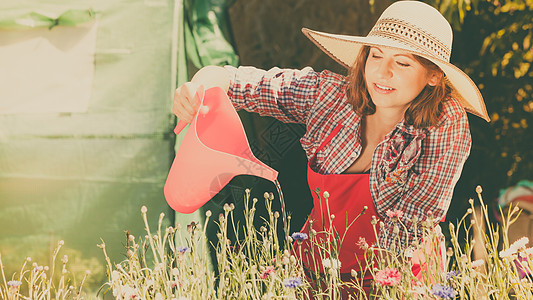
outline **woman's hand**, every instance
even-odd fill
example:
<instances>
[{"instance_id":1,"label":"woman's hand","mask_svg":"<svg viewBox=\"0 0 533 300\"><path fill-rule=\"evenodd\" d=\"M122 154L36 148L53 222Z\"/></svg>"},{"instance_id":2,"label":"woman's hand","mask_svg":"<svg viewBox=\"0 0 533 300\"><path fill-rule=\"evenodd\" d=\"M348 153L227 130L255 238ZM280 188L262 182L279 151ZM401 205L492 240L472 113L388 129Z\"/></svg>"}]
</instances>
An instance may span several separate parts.
<instances>
[{"instance_id":1,"label":"woman's hand","mask_svg":"<svg viewBox=\"0 0 533 300\"><path fill-rule=\"evenodd\" d=\"M173 107L172 112L177 116L179 120L189 123L191 122L199 108L200 102L198 98L196 98L196 92L199 88L201 86L193 82L187 82L181 86L176 89L173 102Z\"/></svg>"},{"instance_id":2,"label":"woman's hand","mask_svg":"<svg viewBox=\"0 0 533 300\"><path fill-rule=\"evenodd\" d=\"M173 104L173 113L177 116L179 120L189 123L191 122L199 108L200 104L199 100L195 96L196 93L200 86L202 86L206 89L214 87L219 87L228 92L230 81L230 76L227 70L219 66L205 66L194 75L191 81L184 84L176 89Z\"/></svg>"}]
</instances>

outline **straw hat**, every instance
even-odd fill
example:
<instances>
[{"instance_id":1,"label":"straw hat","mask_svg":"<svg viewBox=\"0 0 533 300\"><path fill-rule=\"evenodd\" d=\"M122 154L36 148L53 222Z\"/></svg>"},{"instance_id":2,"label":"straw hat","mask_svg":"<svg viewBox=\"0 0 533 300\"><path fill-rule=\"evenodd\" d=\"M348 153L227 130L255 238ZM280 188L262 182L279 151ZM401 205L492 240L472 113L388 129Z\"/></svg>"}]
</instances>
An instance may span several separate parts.
<instances>
[{"instance_id":1,"label":"straw hat","mask_svg":"<svg viewBox=\"0 0 533 300\"><path fill-rule=\"evenodd\" d=\"M467 75L454 65L450 63L451 50L453 34L451 26L439 11L427 4L417 1L398 1L389 6L382 14L370 32L366 37L331 34L311 30L306 28L302 29L303 33L323 51L346 68L350 68L355 61L360 49L364 45L396 48L425 58L436 64L446 74L446 78L453 91L453 96L460 101L465 110L486 120L490 121L482 96L476 85Z\"/></svg>"}]
</instances>

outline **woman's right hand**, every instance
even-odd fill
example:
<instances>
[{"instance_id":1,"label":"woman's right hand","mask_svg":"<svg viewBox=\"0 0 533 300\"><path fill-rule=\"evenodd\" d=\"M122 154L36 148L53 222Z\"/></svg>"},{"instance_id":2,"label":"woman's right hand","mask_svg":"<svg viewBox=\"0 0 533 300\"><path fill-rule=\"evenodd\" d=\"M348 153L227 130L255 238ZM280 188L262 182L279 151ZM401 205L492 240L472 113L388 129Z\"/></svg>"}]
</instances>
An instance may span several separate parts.
<instances>
[{"instance_id":1,"label":"woman's right hand","mask_svg":"<svg viewBox=\"0 0 533 300\"><path fill-rule=\"evenodd\" d=\"M191 122L199 108L201 102L195 96L196 93L201 86L207 89L214 87L219 87L228 92L230 81L230 74L223 67L217 66L205 66L194 75L190 82L188 82L176 89L173 102L173 113L177 116L179 120L189 123Z\"/></svg>"},{"instance_id":2,"label":"woman's right hand","mask_svg":"<svg viewBox=\"0 0 533 300\"><path fill-rule=\"evenodd\" d=\"M199 108L201 102L195 96L197 91L200 87L200 85L193 82L187 82L176 89L173 102L173 107L172 112L177 116L179 120L189 123L191 122Z\"/></svg>"}]
</instances>

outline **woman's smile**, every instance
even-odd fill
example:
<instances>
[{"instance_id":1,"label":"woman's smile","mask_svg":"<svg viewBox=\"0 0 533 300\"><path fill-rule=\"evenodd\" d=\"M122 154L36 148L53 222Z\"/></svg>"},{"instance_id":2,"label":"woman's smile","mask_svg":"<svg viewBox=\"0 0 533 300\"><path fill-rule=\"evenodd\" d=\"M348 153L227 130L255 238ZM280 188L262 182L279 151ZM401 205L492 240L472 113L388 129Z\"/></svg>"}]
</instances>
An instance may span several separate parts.
<instances>
[{"instance_id":1,"label":"woman's smile","mask_svg":"<svg viewBox=\"0 0 533 300\"><path fill-rule=\"evenodd\" d=\"M387 85L383 85L376 83L374 83L374 89L379 93L384 94L388 94L392 93L395 89L391 87L385 86Z\"/></svg>"}]
</instances>

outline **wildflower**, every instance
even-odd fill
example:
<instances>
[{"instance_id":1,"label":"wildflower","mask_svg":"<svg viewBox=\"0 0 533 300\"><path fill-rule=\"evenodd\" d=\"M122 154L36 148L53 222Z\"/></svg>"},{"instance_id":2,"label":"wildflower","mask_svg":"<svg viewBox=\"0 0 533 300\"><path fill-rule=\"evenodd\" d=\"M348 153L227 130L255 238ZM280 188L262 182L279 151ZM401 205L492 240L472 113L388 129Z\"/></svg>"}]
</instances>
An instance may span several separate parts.
<instances>
[{"instance_id":1,"label":"wildflower","mask_svg":"<svg viewBox=\"0 0 533 300\"><path fill-rule=\"evenodd\" d=\"M7 285L13 288L16 288L20 286L21 284L22 286L22 282L17 280L12 280L7 282Z\"/></svg>"},{"instance_id":2,"label":"wildflower","mask_svg":"<svg viewBox=\"0 0 533 300\"><path fill-rule=\"evenodd\" d=\"M260 274L261 279L265 279L271 274L275 272L275 270L274 266L267 266L263 271L261 275Z\"/></svg>"},{"instance_id":3,"label":"wildflower","mask_svg":"<svg viewBox=\"0 0 533 300\"><path fill-rule=\"evenodd\" d=\"M373 226L377 224L377 220L376 216L372 216L371 219L371 225L373 225Z\"/></svg>"},{"instance_id":4,"label":"wildflower","mask_svg":"<svg viewBox=\"0 0 533 300\"><path fill-rule=\"evenodd\" d=\"M300 232L296 232L292 234L291 237L297 241L297 242L301 243L303 241L308 239L307 233Z\"/></svg>"},{"instance_id":5,"label":"wildflower","mask_svg":"<svg viewBox=\"0 0 533 300\"><path fill-rule=\"evenodd\" d=\"M448 247L446 253L447 256L449 257L453 256L453 249L450 247Z\"/></svg>"},{"instance_id":6,"label":"wildflower","mask_svg":"<svg viewBox=\"0 0 533 300\"><path fill-rule=\"evenodd\" d=\"M382 286L395 286L399 284L401 280L401 274L397 269L393 268L388 268L388 267L384 269L377 272L374 279L376 283Z\"/></svg>"},{"instance_id":7,"label":"wildflower","mask_svg":"<svg viewBox=\"0 0 533 300\"><path fill-rule=\"evenodd\" d=\"M212 213L210 210L207 210L205 213L206 217L209 217L207 218L211 217Z\"/></svg>"},{"instance_id":8,"label":"wildflower","mask_svg":"<svg viewBox=\"0 0 533 300\"><path fill-rule=\"evenodd\" d=\"M434 295L439 297L443 299L452 299L456 296L457 292L451 287L438 284L434 284L432 288L431 293Z\"/></svg>"},{"instance_id":9,"label":"wildflower","mask_svg":"<svg viewBox=\"0 0 533 300\"><path fill-rule=\"evenodd\" d=\"M387 217L392 218L401 219L403 215L403 212L400 210L393 211L389 210L388 209L386 213Z\"/></svg>"},{"instance_id":10,"label":"wildflower","mask_svg":"<svg viewBox=\"0 0 533 300\"><path fill-rule=\"evenodd\" d=\"M446 273L446 281L449 281L453 279L460 274L460 271L456 270L452 270L452 271Z\"/></svg>"},{"instance_id":11,"label":"wildflower","mask_svg":"<svg viewBox=\"0 0 533 300\"><path fill-rule=\"evenodd\" d=\"M141 212L142 214L146 214L147 212L147 207L146 206L142 206L141 208Z\"/></svg>"},{"instance_id":12,"label":"wildflower","mask_svg":"<svg viewBox=\"0 0 533 300\"><path fill-rule=\"evenodd\" d=\"M250 273L252 274L256 274L257 272L257 267L256 265L252 265L250 269Z\"/></svg>"},{"instance_id":13,"label":"wildflower","mask_svg":"<svg viewBox=\"0 0 533 300\"><path fill-rule=\"evenodd\" d=\"M514 263L518 272L519 278L524 278L528 275L531 274L531 270L528 265L528 259L522 257L515 260L514 259Z\"/></svg>"},{"instance_id":14,"label":"wildflower","mask_svg":"<svg viewBox=\"0 0 533 300\"><path fill-rule=\"evenodd\" d=\"M413 247L409 247L407 248L406 248L404 252L404 256L407 258L412 258L414 254L415 248Z\"/></svg>"},{"instance_id":15,"label":"wildflower","mask_svg":"<svg viewBox=\"0 0 533 300\"><path fill-rule=\"evenodd\" d=\"M290 263L292 264L296 264L296 257L293 255L291 255L290 258Z\"/></svg>"},{"instance_id":16,"label":"wildflower","mask_svg":"<svg viewBox=\"0 0 533 300\"><path fill-rule=\"evenodd\" d=\"M359 239L357 243L356 244L360 249L365 250L369 248L369 244L367 243L365 238L363 237L359 237Z\"/></svg>"},{"instance_id":17,"label":"wildflower","mask_svg":"<svg viewBox=\"0 0 533 300\"><path fill-rule=\"evenodd\" d=\"M480 267L484 265L484 261L482 259L478 259L478 260L472 262L471 264L472 268L475 268L473 269Z\"/></svg>"},{"instance_id":18,"label":"wildflower","mask_svg":"<svg viewBox=\"0 0 533 300\"><path fill-rule=\"evenodd\" d=\"M68 256L66 255L64 255L62 259L62 263L65 264L68 262Z\"/></svg>"},{"instance_id":19,"label":"wildflower","mask_svg":"<svg viewBox=\"0 0 533 300\"><path fill-rule=\"evenodd\" d=\"M291 277L283 279L283 285L288 288L296 288L302 285L303 283L302 279L299 277Z\"/></svg>"},{"instance_id":20,"label":"wildflower","mask_svg":"<svg viewBox=\"0 0 533 300\"><path fill-rule=\"evenodd\" d=\"M500 250L499 256L500 254L500 258L507 258L514 254L516 251L511 248L507 248L509 249L505 249L501 251Z\"/></svg>"},{"instance_id":21,"label":"wildflower","mask_svg":"<svg viewBox=\"0 0 533 300\"><path fill-rule=\"evenodd\" d=\"M395 224L393 228L393 233L396 235L398 235L400 230L398 226ZM380 224L381 226L381 223Z\"/></svg>"},{"instance_id":22,"label":"wildflower","mask_svg":"<svg viewBox=\"0 0 533 300\"><path fill-rule=\"evenodd\" d=\"M325 191L324 191L323 195L325 199L326 197L326 199L330 197L330 196L329 192Z\"/></svg>"},{"instance_id":23,"label":"wildflower","mask_svg":"<svg viewBox=\"0 0 533 300\"><path fill-rule=\"evenodd\" d=\"M513 243L510 247L510 249L514 249L516 251L520 249L525 249L526 246L529 242L529 238L527 237L522 237Z\"/></svg>"},{"instance_id":24,"label":"wildflower","mask_svg":"<svg viewBox=\"0 0 533 300\"><path fill-rule=\"evenodd\" d=\"M167 283L173 288L177 287L179 284L179 282L177 281L168 281Z\"/></svg>"},{"instance_id":25,"label":"wildflower","mask_svg":"<svg viewBox=\"0 0 533 300\"><path fill-rule=\"evenodd\" d=\"M482 192L482 188L479 184L476 188L476 193L481 194Z\"/></svg>"},{"instance_id":26,"label":"wildflower","mask_svg":"<svg viewBox=\"0 0 533 300\"><path fill-rule=\"evenodd\" d=\"M137 296L137 291L133 288L128 285L125 285L122 290L122 295L124 299L135 299L138 295Z\"/></svg>"},{"instance_id":27,"label":"wildflower","mask_svg":"<svg viewBox=\"0 0 533 300\"><path fill-rule=\"evenodd\" d=\"M413 287L412 292L413 292L420 295L425 295L426 293L426 288L425 290L424 286L420 285L417 285Z\"/></svg>"},{"instance_id":28,"label":"wildflower","mask_svg":"<svg viewBox=\"0 0 533 300\"><path fill-rule=\"evenodd\" d=\"M357 271L356 271L353 269L351 269L350 273L353 278L357 278Z\"/></svg>"},{"instance_id":29,"label":"wildflower","mask_svg":"<svg viewBox=\"0 0 533 300\"><path fill-rule=\"evenodd\" d=\"M111 280L114 282L119 280L121 276L121 275L118 271L114 270L111 273Z\"/></svg>"},{"instance_id":30,"label":"wildflower","mask_svg":"<svg viewBox=\"0 0 533 300\"><path fill-rule=\"evenodd\" d=\"M322 260L322 264L325 269L340 269L341 265L341 262L337 259L331 258L333 259L326 258Z\"/></svg>"},{"instance_id":31,"label":"wildflower","mask_svg":"<svg viewBox=\"0 0 533 300\"><path fill-rule=\"evenodd\" d=\"M186 246L180 246L176 248L176 251L183 254L186 253L191 252L191 248L190 248Z\"/></svg>"}]
</instances>

